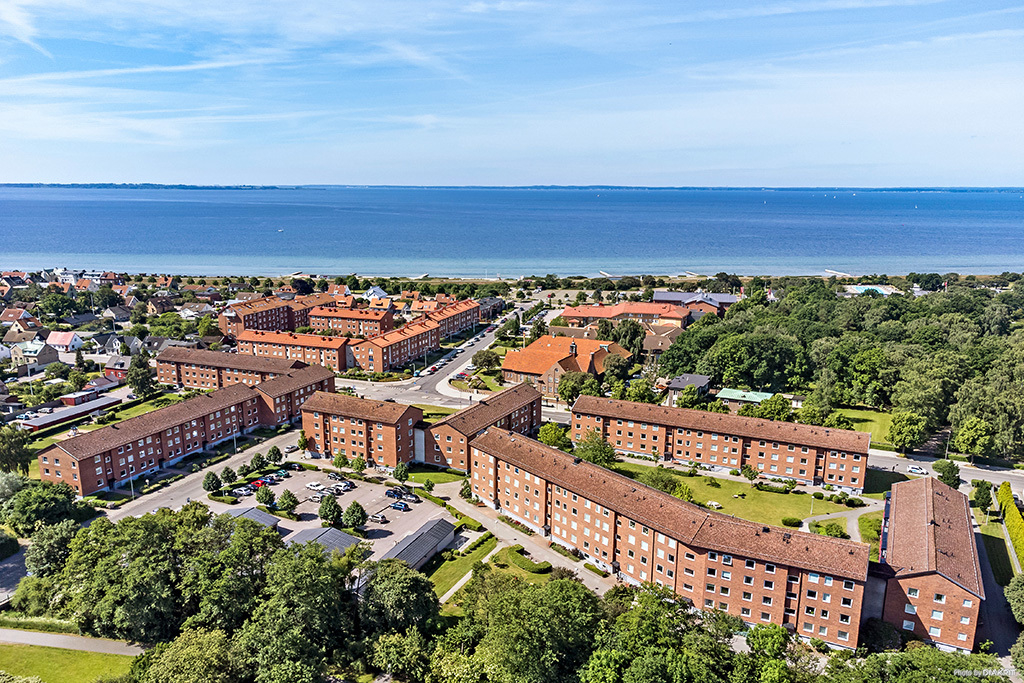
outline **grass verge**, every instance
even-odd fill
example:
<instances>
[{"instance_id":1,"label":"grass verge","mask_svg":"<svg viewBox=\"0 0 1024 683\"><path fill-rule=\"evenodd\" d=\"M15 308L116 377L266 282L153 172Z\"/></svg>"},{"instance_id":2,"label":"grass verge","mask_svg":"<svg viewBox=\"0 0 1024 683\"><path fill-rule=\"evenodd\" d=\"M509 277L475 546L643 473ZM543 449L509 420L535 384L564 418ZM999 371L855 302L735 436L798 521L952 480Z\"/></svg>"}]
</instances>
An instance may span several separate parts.
<instances>
[{"instance_id":1,"label":"grass verge","mask_svg":"<svg viewBox=\"0 0 1024 683\"><path fill-rule=\"evenodd\" d=\"M30 677L36 676L46 683L92 683L101 676L108 677L121 676L128 672L133 658L128 656L106 654L30 645L0 644L0 669L14 675Z\"/></svg>"},{"instance_id":2,"label":"grass verge","mask_svg":"<svg viewBox=\"0 0 1024 683\"><path fill-rule=\"evenodd\" d=\"M868 543L870 547L870 560L874 561L878 561L881 524L884 516L884 509L872 512L866 513L858 517L858 525L862 542Z\"/></svg>"},{"instance_id":3,"label":"grass verge","mask_svg":"<svg viewBox=\"0 0 1024 683\"><path fill-rule=\"evenodd\" d=\"M440 554L436 555L423 570L434 585L435 594L440 598L449 590L464 576L470 571L474 563L482 559L495 548L498 542L496 538L491 538L476 548L466 556L458 557L446 561L442 559Z\"/></svg>"}]
</instances>

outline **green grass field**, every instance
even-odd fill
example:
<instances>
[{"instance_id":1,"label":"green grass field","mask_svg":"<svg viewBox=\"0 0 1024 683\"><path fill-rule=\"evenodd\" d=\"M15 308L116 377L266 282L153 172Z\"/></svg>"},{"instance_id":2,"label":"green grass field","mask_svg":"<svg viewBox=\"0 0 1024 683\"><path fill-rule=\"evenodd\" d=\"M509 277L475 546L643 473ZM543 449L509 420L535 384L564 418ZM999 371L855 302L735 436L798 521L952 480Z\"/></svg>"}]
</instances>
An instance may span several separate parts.
<instances>
[{"instance_id":1,"label":"green grass field","mask_svg":"<svg viewBox=\"0 0 1024 683\"><path fill-rule=\"evenodd\" d=\"M863 497L878 499L883 499L885 493L890 490L893 484L911 479L918 478L899 472L894 472L887 470L880 470L869 468L865 476L865 485Z\"/></svg>"},{"instance_id":2,"label":"green grass field","mask_svg":"<svg viewBox=\"0 0 1024 683\"><path fill-rule=\"evenodd\" d=\"M497 380L500 375L500 369L493 371L478 371L473 375L483 381L486 386L486 391L497 392L507 388L507 385L499 384ZM473 391L469 386L468 381L457 380L449 382L452 386L463 391L471 392Z\"/></svg>"},{"instance_id":3,"label":"green grass field","mask_svg":"<svg viewBox=\"0 0 1024 683\"><path fill-rule=\"evenodd\" d=\"M413 406L423 410L423 418L425 422L432 423L440 420L447 416L457 412L458 409L427 404L413 404Z\"/></svg>"},{"instance_id":4,"label":"green grass field","mask_svg":"<svg viewBox=\"0 0 1024 683\"><path fill-rule=\"evenodd\" d=\"M482 559L496 547L498 540L492 537L468 555L447 561L441 560L440 554L435 556L436 564L433 559L423 570L434 585L435 594L440 598L449 590L464 576L470 571L474 563Z\"/></svg>"},{"instance_id":5,"label":"green grass field","mask_svg":"<svg viewBox=\"0 0 1024 683\"><path fill-rule=\"evenodd\" d=\"M872 512L866 513L858 517L858 525L860 532L862 542L870 543L870 559L877 562L879 555L879 544L880 538L870 523L871 520L882 520L884 517L884 509Z\"/></svg>"},{"instance_id":6,"label":"green grass field","mask_svg":"<svg viewBox=\"0 0 1024 683\"><path fill-rule=\"evenodd\" d=\"M112 677L126 674L130 667L133 657L70 650L30 645L0 644L0 670L19 676L37 676L46 683L92 683L100 676Z\"/></svg>"},{"instance_id":7,"label":"green grass field","mask_svg":"<svg viewBox=\"0 0 1024 683\"><path fill-rule=\"evenodd\" d=\"M465 478L461 475L437 470L428 466L418 466L414 465L410 469L409 481L422 484L429 480L433 481L435 485L457 481Z\"/></svg>"},{"instance_id":8,"label":"green grass field","mask_svg":"<svg viewBox=\"0 0 1024 683\"><path fill-rule=\"evenodd\" d=\"M515 575L527 582L537 585L542 585L550 581L550 573L533 573L519 567L514 564L507 559L508 554L511 552L511 548L503 548L495 554L490 563L494 566L496 561L507 566L501 567L495 566L495 571L507 572Z\"/></svg>"},{"instance_id":9,"label":"green grass field","mask_svg":"<svg viewBox=\"0 0 1024 683\"><path fill-rule=\"evenodd\" d=\"M974 502L974 489L969 495L971 502L971 507L979 526L981 537L994 578L999 585L1006 586L1014 576L1014 570L1004 534L1001 519L1001 514L997 508L991 508L986 520L986 511L980 509Z\"/></svg>"},{"instance_id":10,"label":"green grass field","mask_svg":"<svg viewBox=\"0 0 1024 683\"><path fill-rule=\"evenodd\" d=\"M783 517L798 517L802 519L811 516L812 496L804 494L784 494L759 491L750 487L749 483L716 478L720 488L709 485L705 476L687 477L669 469L672 475L689 486L697 502L715 501L722 505L720 512L756 522L780 525ZM621 462L612 467L615 471L634 478L642 472L654 467L630 462ZM822 500L813 500L813 515L819 515L848 510L846 506ZM735 494L743 497L734 498Z\"/></svg>"},{"instance_id":11,"label":"green grass field","mask_svg":"<svg viewBox=\"0 0 1024 683\"><path fill-rule=\"evenodd\" d=\"M833 523L837 524L841 527L844 532L848 532L847 518L843 517L837 517L833 518L827 518L820 520L816 523L820 526L824 526L826 524Z\"/></svg>"},{"instance_id":12,"label":"green grass field","mask_svg":"<svg viewBox=\"0 0 1024 683\"><path fill-rule=\"evenodd\" d=\"M871 432L872 445L878 444L892 447L888 440L887 434L891 421L891 415L880 411L861 409L843 408L836 411L852 420L857 431Z\"/></svg>"}]
</instances>

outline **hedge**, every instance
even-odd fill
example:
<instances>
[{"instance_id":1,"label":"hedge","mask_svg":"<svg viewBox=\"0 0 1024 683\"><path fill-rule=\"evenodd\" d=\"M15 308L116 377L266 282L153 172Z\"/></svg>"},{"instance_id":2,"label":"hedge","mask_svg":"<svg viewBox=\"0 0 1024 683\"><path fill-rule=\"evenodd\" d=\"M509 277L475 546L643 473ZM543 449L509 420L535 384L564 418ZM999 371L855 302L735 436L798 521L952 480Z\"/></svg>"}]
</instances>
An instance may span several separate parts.
<instances>
[{"instance_id":1,"label":"hedge","mask_svg":"<svg viewBox=\"0 0 1024 683\"><path fill-rule=\"evenodd\" d=\"M492 533L488 531L471 543L460 552L464 556L469 554L495 536Z\"/></svg>"},{"instance_id":2,"label":"hedge","mask_svg":"<svg viewBox=\"0 0 1024 683\"><path fill-rule=\"evenodd\" d=\"M0 560L6 559L16 553L21 549L17 539L3 532L0 532Z\"/></svg>"},{"instance_id":3,"label":"hedge","mask_svg":"<svg viewBox=\"0 0 1024 683\"><path fill-rule=\"evenodd\" d=\"M283 465L297 465L301 466L304 470L315 471L319 470L319 467L316 465L305 463L301 463L293 461L286 461ZM280 470L280 467L276 468Z\"/></svg>"},{"instance_id":4,"label":"hedge","mask_svg":"<svg viewBox=\"0 0 1024 683\"><path fill-rule=\"evenodd\" d=\"M1013 498L1010 482L1003 482L998 489L996 497L1003 514L1003 520L1016 555L1020 563L1024 565L1024 520Z\"/></svg>"},{"instance_id":5,"label":"hedge","mask_svg":"<svg viewBox=\"0 0 1024 683\"><path fill-rule=\"evenodd\" d=\"M778 486L762 482L755 483L755 488L760 491L780 493L783 494L787 494L791 492L791 488L786 486Z\"/></svg>"},{"instance_id":6,"label":"hedge","mask_svg":"<svg viewBox=\"0 0 1024 683\"><path fill-rule=\"evenodd\" d=\"M472 518L462 515L456 525L456 531L461 527L463 527L476 532L483 530L483 525L478 521Z\"/></svg>"},{"instance_id":7,"label":"hedge","mask_svg":"<svg viewBox=\"0 0 1024 683\"><path fill-rule=\"evenodd\" d=\"M550 572L552 566L550 562L546 562L536 563L523 555L523 545L516 545L511 547L506 555L510 561L518 567L530 573L539 574Z\"/></svg>"},{"instance_id":8,"label":"hedge","mask_svg":"<svg viewBox=\"0 0 1024 683\"><path fill-rule=\"evenodd\" d=\"M801 527L803 523L801 519L797 517L782 517L782 524L787 527L797 528Z\"/></svg>"},{"instance_id":9,"label":"hedge","mask_svg":"<svg viewBox=\"0 0 1024 683\"><path fill-rule=\"evenodd\" d=\"M212 494L208 494L208 498L213 501L228 504L238 504L238 499L232 496L219 496Z\"/></svg>"},{"instance_id":10,"label":"hedge","mask_svg":"<svg viewBox=\"0 0 1024 683\"><path fill-rule=\"evenodd\" d=\"M549 548L575 562L578 562L581 558L575 555L571 551L560 544L552 541L549 545Z\"/></svg>"},{"instance_id":11,"label":"hedge","mask_svg":"<svg viewBox=\"0 0 1024 683\"><path fill-rule=\"evenodd\" d=\"M585 563L583 566L592 572L602 577L607 577L608 573L602 570L596 566L590 563Z\"/></svg>"},{"instance_id":12,"label":"hedge","mask_svg":"<svg viewBox=\"0 0 1024 683\"><path fill-rule=\"evenodd\" d=\"M523 524L504 515L501 515L497 518L504 523L530 536L534 535L536 533L531 529Z\"/></svg>"},{"instance_id":13,"label":"hedge","mask_svg":"<svg viewBox=\"0 0 1024 683\"><path fill-rule=\"evenodd\" d=\"M47 617L33 617L11 612L0 613L0 627L53 633L80 634L78 627L72 622L54 619Z\"/></svg>"}]
</instances>

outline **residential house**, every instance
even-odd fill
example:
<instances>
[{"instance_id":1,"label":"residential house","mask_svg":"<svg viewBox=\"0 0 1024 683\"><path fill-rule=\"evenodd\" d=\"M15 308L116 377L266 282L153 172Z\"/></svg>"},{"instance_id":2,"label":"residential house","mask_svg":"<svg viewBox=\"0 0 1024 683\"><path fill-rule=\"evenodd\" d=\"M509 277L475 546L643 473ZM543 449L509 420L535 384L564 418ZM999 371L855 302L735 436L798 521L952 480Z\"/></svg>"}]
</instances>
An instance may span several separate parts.
<instances>
[{"instance_id":1,"label":"residential house","mask_svg":"<svg viewBox=\"0 0 1024 683\"><path fill-rule=\"evenodd\" d=\"M168 296L153 296L147 302L147 315L152 316L158 316L164 313L175 311L175 300Z\"/></svg>"},{"instance_id":2,"label":"residential house","mask_svg":"<svg viewBox=\"0 0 1024 683\"><path fill-rule=\"evenodd\" d=\"M628 360L632 354L614 342L591 339L578 339L567 337L543 336L522 350L509 350L503 359L502 372L506 382L531 382L545 397L556 398L559 379L567 372L582 372L589 373L600 379L604 373L604 359L612 353Z\"/></svg>"},{"instance_id":3,"label":"residential house","mask_svg":"<svg viewBox=\"0 0 1024 683\"><path fill-rule=\"evenodd\" d=\"M74 332L52 332L47 339L47 344L61 352L73 352L79 349L83 346L83 340Z\"/></svg>"},{"instance_id":4,"label":"residential house","mask_svg":"<svg viewBox=\"0 0 1024 683\"><path fill-rule=\"evenodd\" d=\"M14 366L34 366L41 368L59 361L58 351L43 341L34 340L15 343L11 348L11 358Z\"/></svg>"},{"instance_id":5,"label":"residential house","mask_svg":"<svg viewBox=\"0 0 1024 683\"><path fill-rule=\"evenodd\" d=\"M0 315L0 326L9 327L16 321L21 320L35 320L31 313L25 309L21 308L5 308Z\"/></svg>"},{"instance_id":6,"label":"residential house","mask_svg":"<svg viewBox=\"0 0 1024 683\"><path fill-rule=\"evenodd\" d=\"M740 298L734 294L697 291L699 292L681 292L661 290L655 290L653 294L653 302L658 303L667 303L684 307L692 313L712 313L722 317L730 306Z\"/></svg>"},{"instance_id":7,"label":"residential house","mask_svg":"<svg viewBox=\"0 0 1024 683\"><path fill-rule=\"evenodd\" d=\"M668 381L665 386L668 392L665 405L674 406L681 393L688 387L692 386L696 388L698 396L706 396L710 388L710 377L697 374L690 374L686 373L675 377Z\"/></svg>"},{"instance_id":8,"label":"residential house","mask_svg":"<svg viewBox=\"0 0 1024 683\"><path fill-rule=\"evenodd\" d=\"M727 388L717 391L716 398L722 401L732 412L736 412L745 405L753 404L758 405L765 400L772 397L773 393L765 392L750 391Z\"/></svg>"},{"instance_id":9,"label":"residential house","mask_svg":"<svg viewBox=\"0 0 1024 683\"><path fill-rule=\"evenodd\" d=\"M113 355L107 362L104 367L103 376L111 379L115 379L122 382L126 380L128 372L130 368L131 360L130 356Z\"/></svg>"},{"instance_id":10,"label":"residential house","mask_svg":"<svg viewBox=\"0 0 1024 683\"><path fill-rule=\"evenodd\" d=\"M128 335L113 335L107 339L103 346L103 353L110 355L121 355L124 350L123 346L127 348L127 355L135 355L145 348L143 342L136 337Z\"/></svg>"},{"instance_id":11,"label":"residential house","mask_svg":"<svg viewBox=\"0 0 1024 683\"><path fill-rule=\"evenodd\" d=\"M387 292L378 286L372 286L365 290L360 296L360 298L370 301L370 300L384 298L388 297Z\"/></svg>"},{"instance_id":12,"label":"residential house","mask_svg":"<svg viewBox=\"0 0 1024 683\"><path fill-rule=\"evenodd\" d=\"M184 303L179 309L179 313L184 320L195 320L215 313L215 309L207 303L203 302Z\"/></svg>"},{"instance_id":13,"label":"residential house","mask_svg":"<svg viewBox=\"0 0 1024 683\"><path fill-rule=\"evenodd\" d=\"M84 313L74 314L61 319L61 323L74 327L78 327L93 323L99 320L99 317L92 313L88 312Z\"/></svg>"},{"instance_id":14,"label":"residential house","mask_svg":"<svg viewBox=\"0 0 1024 683\"><path fill-rule=\"evenodd\" d=\"M104 309L101 315L103 318L112 320L115 322L127 322L130 320L131 310L124 306L114 306Z\"/></svg>"}]
</instances>

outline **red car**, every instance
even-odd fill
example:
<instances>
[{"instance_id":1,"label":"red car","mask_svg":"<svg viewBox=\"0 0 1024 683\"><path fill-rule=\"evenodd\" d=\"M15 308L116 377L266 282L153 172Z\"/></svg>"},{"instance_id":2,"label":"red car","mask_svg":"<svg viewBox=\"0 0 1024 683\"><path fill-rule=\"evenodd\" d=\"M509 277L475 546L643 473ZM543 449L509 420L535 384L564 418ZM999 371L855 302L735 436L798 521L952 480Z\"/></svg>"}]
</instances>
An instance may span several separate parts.
<instances>
[{"instance_id":1,"label":"red car","mask_svg":"<svg viewBox=\"0 0 1024 683\"><path fill-rule=\"evenodd\" d=\"M259 488L265 485L265 482L258 480L251 482L250 485L256 488Z\"/></svg>"}]
</instances>

